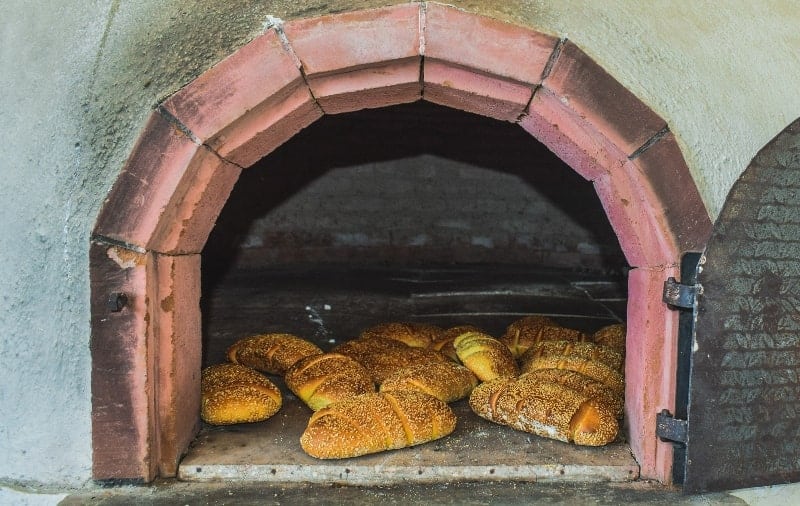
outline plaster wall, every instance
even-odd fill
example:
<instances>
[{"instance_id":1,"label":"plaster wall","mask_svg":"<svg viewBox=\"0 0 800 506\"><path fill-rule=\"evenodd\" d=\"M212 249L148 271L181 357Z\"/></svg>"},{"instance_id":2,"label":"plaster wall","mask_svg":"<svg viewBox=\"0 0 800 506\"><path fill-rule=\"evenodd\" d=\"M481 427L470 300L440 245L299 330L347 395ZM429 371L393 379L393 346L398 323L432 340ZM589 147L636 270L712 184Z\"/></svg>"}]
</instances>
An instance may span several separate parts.
<instances>
[{"instance_id":1,"label":"plaster wall","mask_svg":"<svg viewBox=\"0 0 800 506\"><path fill-rule=\"evenodd\" d=\"M91 477L89 313L88 251L90 234L98 211L153 105L259 33L270 15L286 19L399 3L390 1L274 1L142 0L137 2L70 0L45 2L4 1L0 33L0 129L3 145L0 155L0 407L0 482L79 487ZM668 2L494 1L452 1L457 6L570 39L670 124L712 217L716 217L732 184L760 147L800 114L800 97L795 90L800 78L800 12L791 1L714 3L678 0Z\"/></svg>"}]
</instances>

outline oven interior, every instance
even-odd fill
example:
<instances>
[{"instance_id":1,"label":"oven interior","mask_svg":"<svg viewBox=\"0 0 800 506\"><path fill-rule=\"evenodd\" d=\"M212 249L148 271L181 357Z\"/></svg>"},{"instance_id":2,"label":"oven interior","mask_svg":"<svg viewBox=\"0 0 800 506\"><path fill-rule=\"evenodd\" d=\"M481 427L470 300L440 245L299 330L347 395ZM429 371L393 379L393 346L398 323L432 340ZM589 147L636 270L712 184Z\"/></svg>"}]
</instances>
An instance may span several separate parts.
<instances>
[{"instance_id":1,"label":"oven interior","mask_svg":"<svg viewBox=\"0 0 800 506\"><path fill-rule=\"evenodd\" d=\"M591 182L585 180L518 126L423 102L323 117L241 175L203 251L202 286L203 367L224 361L226 348L242 337L263 332L289 332L311 340L327 351L373 324L391 321L428 322L444 327L472 323L498 338L513 320L529 314L549 315L562 325L587 331L625 320L627 304L627 264ZM540 480L631 480L639 474L622 431L617 442L598 448L579 447L531 435L486 421L473 414L465 400L452 404L459 421L453 435L424 445L345 460L319 461L303 453L298 441L311 412L275 377L285 399L279 414L262 423L218 427L205 424L179 467L181 480L237 480L369 484L397 482L489 479Z\"/></svg>"}]
</instances>

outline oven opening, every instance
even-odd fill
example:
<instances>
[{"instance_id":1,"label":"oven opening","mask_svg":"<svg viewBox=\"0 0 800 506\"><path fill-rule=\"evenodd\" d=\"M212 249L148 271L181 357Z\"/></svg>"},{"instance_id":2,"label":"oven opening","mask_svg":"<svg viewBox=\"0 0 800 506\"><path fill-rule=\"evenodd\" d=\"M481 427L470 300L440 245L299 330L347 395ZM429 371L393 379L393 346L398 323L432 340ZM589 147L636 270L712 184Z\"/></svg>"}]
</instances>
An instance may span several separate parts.
<instances>
[{"instance_id":1,"label":"oven opening","mask_svg":"<svg viewBox=\"0 0 800 506\"><path fill-rule=\"evenodd\" d=\"M202 252L202 367L225 362L227 348L241 338L260 333L288 332L312 341L325 351L356 337L366 328L384 322L423 322L446 328L469 323L498 338L509 324L526 315L547 315L563 326L591 333L606 325L625 321L627 308L627 263L593 186L519 126L420 101L415 103L322 117L241 175ZM617 441L602 447L583 447L548 439L493 423L474 415L465 399L451 404L458 422L452 435L418 446L341 460L316 460L303 452L298 442L312 412L275 376L269 376L282 389L283 405L276 415L263 422L225 426L204 425L180 465L178 476L186 481L227 479L366 484L484 479L545 480L629 480L638 477L639 468L626 441L624 420Z\"/></svg>"}]
</instances>

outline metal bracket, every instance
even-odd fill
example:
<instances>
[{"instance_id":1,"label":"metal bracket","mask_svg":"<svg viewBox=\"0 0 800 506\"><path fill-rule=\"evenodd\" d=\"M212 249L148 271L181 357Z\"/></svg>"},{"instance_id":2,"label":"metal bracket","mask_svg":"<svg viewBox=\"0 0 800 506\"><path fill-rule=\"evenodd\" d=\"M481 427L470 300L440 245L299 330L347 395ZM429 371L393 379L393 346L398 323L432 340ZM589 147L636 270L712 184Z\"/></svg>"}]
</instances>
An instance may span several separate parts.
<instances>
[{"instance_id":1,"label":"metal bracket","mask_svg":"<svg viewBox=\"0 0 800 506\"><path fill-rule=\"evenodd\" d=\"M702 292L702 287L698 284L688 285L678 282L674 277L670 277L664 283L662 300L667 304L674 307L689 309L694 308L697 300L697 295Z\"/></svg>"},{"instance_id":2,"label":"metal bracket","mask_svg":"<svg viewBox=\"0 0 800 506\"><path fill-rule=\"evenodd\" d=\"M688 421L674 418L672 414L665 409L657 414L656 425L656 434L662 441L686 444L688 440L687 436L688 432Z\"/></svg>"}]
</instances>

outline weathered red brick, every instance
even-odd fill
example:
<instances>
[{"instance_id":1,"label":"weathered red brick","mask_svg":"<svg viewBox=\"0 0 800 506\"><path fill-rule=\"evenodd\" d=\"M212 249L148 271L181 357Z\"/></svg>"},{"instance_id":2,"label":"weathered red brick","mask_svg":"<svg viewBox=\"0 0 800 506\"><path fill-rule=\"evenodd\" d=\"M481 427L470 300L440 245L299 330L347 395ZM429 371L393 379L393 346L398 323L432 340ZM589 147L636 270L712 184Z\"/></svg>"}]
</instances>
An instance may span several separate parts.
<instances>
[{"instance_id":1,"label":"weathered red brick","mask_svg":"<svg viewBox=\"0 0 800 506\"><path fill-rule=\"evenodd\" d=\"M423 98L431 102L505 121L516 121L523 112L533 93L533 89L525 85L476 72L470 69L453 66L436 61L425 61Z\"/></svg>"},{"instance_id":2,"label":"weathered red brick","mask_svg":"<svg viewBox=\"0 0 800 506\"><path fill-rule=\"evenodd\" d=\"M149 119L122 171L109 194L98 219L95 229L96 234L142 248L146 248L162 216L199 148L176 127L158 113L153 113Z\"/></svg>"},{"instance_id":3,"label":"weathered red brick","mask_svg":"<svg viewBox=\"0 0 800 506\"><path fill-rule=\"evenodd\" d=\"M679 251L702 251L710 237L713 225L674 135L669 132L634 160L634 166L639 172L639 177L648 183L655 196L655 200L661 207L669 229L674 237Z\"/></svg>"},{"instance_id":4,"label":"weathered red brick","mask_svg":"<svg viewBox=\"0 0 800 506\"><path fill-rule=\"evenodd\" d=\"M610 167L622 164L628 160L626 154L615 145L591 124L566 105L549 90L540 89L532 100L527 114L520 119L519 124L557 155L566 163L587 180L594 180L607 173Z\"/></svg>"},{"instance_id":5,"label":"weathered red brick","mask_svg":"<svg viewBox=\"0 0 800 506\"><path fill-rule=\"evenodd\" d=\"M150 352L158 357L155 367L158 379L155 399L159 425L157 443L159 476L164 477L176 476L179 460L199 430L201 351L201 325L199 307L201 290L200 283L200 273L201 263L199 254L174 256L151 253L147 266L149 313L148 332L153 338L153 348Z\"/></svg>"},{"instance_id":6,"label":"weathered red brick","mask_svg":"<svg viewBox=\"0 0 800 506\"><path fill-rule=\"evenodd\" d=\"M641 476L669 482L671 476L672 458L672 444L661 442L655 434L657 413L664 409L674 410L674 400L678 319L677 312L669 310L662 301L663 282L669 277L679 277L679 269L675 267L659 269L634 269L629 272L628 307L627 318L625 418L630 434L628 441L641 469Z\"/></svg>"},{"instance_id":7,"label":"weathered red brick","mask_svg":"<svg viewBox=\"0 0 800 506\"><path fill-rule=\"evenodd\" d=\"M449 63L450 65L468 68L474 71L533 87L540 83L543 71L558 41L555 37L526 28L466 12L452 7L434 3L426 3L424 37L425 42L424 51L426 62L432 60Z\"/></svg>"},{"instance_id":8,"label":"weathered red brick","mask_svg":"<svg viewBox=\"0 0 800 506\"><path fill-rule=\"evenodd\" d=\"M159 218L158 225L147 245L148 250L173 254L200 253L216 220L241 172L241 167L224 161L203 146L196 154L185 171L168 203L164 208Z\"/></svg>"},{"instance_id":9,"label":"weathered red brick","mask_svg":"<svg viewBox=\"0 0 800 506\"><path fill-rule=\"evenodd\" d=\"M91 317L91 336L90 345L92 364L92 452L93 477L97 480L126 479L152 480L157 474L154 443L156 417L151 403L153 387L152 355L149 351L147 328L147 255L130 249L94 242L90 246ZM108 300L115 294L123 294L127 303L118 311L112 311Z\"/></svg>"},{"instance_id":10,"label":"weathered red brick","mask_svg":"<svg viewBox=\"0 0 800 506\"><path fill-rule=\"evenodd\" d=\"M629 156L652 137L666 126L665 121L608 73L573 43L567 42L562 47L549 75L543 82L543 86L550 90L570 107L592 124Z\"/></svg>"},{"instance_id":11,"label":"weathered red brick","mask_svg":"<svg viewBox=\"0 0 800 506\"><path fill-rule=\"evenodd\" d=\"M506 121L516 121L524 110L541 78L544 69L557 42L555 38L535 31L462 11L452 7L426 3L424 37L424 98L432 102Z\"/></svg>"},{"instance_id":12,"label":"weathered red brick","mask_svg":"<svg viewBox=\"0 0 800 506\"><path fill-rule=\"evenodd\" d=\"M420 4L405 4L397 6L331 15L288 22L282 27L290 44L302 64L311 90L326 113L344 112L369 107L378 107L417 100L421 93L419 72L420 52Z\"/></svg>"}]
</instances>

